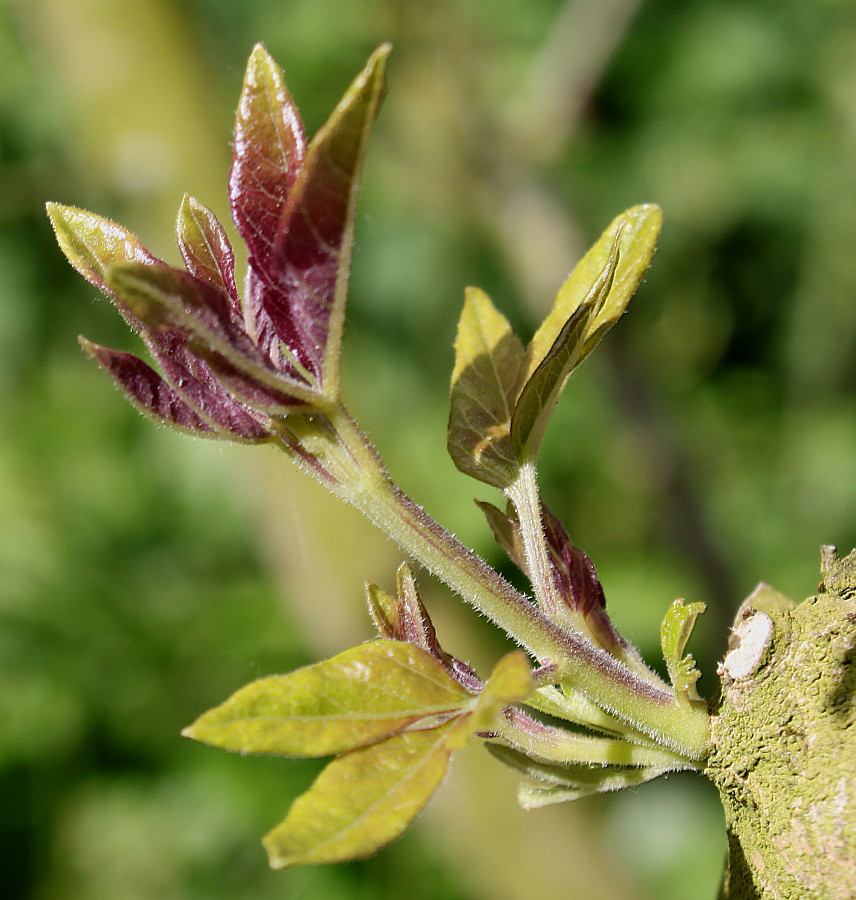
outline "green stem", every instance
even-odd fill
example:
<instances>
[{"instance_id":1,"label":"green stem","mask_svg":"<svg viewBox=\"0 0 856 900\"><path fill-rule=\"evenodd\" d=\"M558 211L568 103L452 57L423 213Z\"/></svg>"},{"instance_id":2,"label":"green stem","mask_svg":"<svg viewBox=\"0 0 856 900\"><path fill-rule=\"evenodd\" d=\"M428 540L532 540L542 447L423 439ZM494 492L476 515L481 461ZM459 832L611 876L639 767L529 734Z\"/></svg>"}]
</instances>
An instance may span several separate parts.
<instances>
[{"instance_id":1,"label":"green stem","mask_svg":"<svg viewBox=\"0 0 856 900\"><path fill-rule=\"evenodd\" d=\"M640 745L629 740L595 737L541 724L518 713L507 718L498 731L499 738L506 741L535 761L556 765L589 764L593 765L644 766L668 767L675 770L695 767L685 757L660 748Z\"/></svg>"},{"instance_id":2,"label":"green stem","mask_svg":"<svg viewBox=\"0 0 856 900\"><path fill-rule=\"evenodd\" d=\"M553 576L550 552L544 529L536 463L531 459L520 465L517 476L506 491L516 511L520 526L529 577L533 585L538 603L547 617L564 628L582 633L645 680L662 690L670 690L669 685L647 666L635 647L621 637L610 623L606 635L602 634L584 614L564 599L557 590Z\"/></svg>"},{"instance_id":3,"label":"green stem","mask_svg":"<svg viewBox=\"0 0 856 900\"><path fill-rule=\"evenodd\" d=\"M538 605L550 618L556 618L563 610L564 605L556 590L543 526L536 465L533 460L522 463L514 482L506 489L506 493L514 506L520 525L528 576L532 585ZM574 623L577 630L583 630L580 623Z\"/></svg>"},{"instance_id":4,"label":"green stem","mask_svg":"<svg viewBox=\"0 0 856 900\"><path fill-rule=\"evenodd\" d=\"M307 416L300 420L291 417L284 423L281 444L299 464L341 498L357 508L416 560L533 654L541 662L556 665L556 682L567 680L593 702L672 749L696 760L705 754L708 734L706 709L683 710L677 706L673 693L645 680L579 633L569 632L553 622L476 555L415 504L392 482L377 452L345 408L339 404L320 415Z\"/></svg>"}]
</instances>

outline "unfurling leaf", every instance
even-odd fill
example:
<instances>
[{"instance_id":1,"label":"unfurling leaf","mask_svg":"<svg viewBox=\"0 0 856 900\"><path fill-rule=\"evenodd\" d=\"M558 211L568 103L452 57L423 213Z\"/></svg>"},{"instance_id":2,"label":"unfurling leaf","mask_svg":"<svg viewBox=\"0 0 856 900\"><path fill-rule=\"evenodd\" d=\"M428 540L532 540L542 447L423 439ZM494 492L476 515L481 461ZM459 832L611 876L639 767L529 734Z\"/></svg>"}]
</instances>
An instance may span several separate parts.
<instances>
[{"instance_id":1,"label":"unfurling leaf","mask_svg":"<svg viewBox=\"0 0 856 900\"><path fill-rule=\"evenodd\" d=\"M381 638L408 642L430 653L457 680L470 691L476 692L482 689L482 682L468 665L445 651L440 645L432 620L420 598L413 574L408 564L404 562L397 572L397 598L393 597L374 584L366 583L366 592L369 611Z\"/></svg>"},{"instance_id":2,"label":"unfurling leaf","mask_svg":"<svg viewBox=\"0 0 856 900\"><path fill-rule=\"evenodd\" d=\"M572 801L595 794L614 791L644 783L670 771L684 768L679 759L672 761L667 758L660 764L642 765L628 765L597 763L578 763L558 764L540 761L525 753L502 744L488 743L487 747L491 754L504 764L526 776L529 781L521 784L518 789L518 801L523 809L529 810L559 803Z\"/></svg>"},{"instance_id":3,"label":"unfurling leaf","mask_svg":"<svg viewBox=\"0 0 856 900\"><path fill-rule=\"evenodd\" d=\"M555 305L525 350L506 321L483 292L470 288L467 293L456 340L456 360L452 381L448 449L457 467L474 478L503 489L509 487L521 465L536 458L547 424L570 375L623 313L650 264L661 228L661 209L651 204L633 207L615 219L575 269L559 291Z\"/></svg>"},{"instance_id":4,"label":"unfurling leaf","mask_svg":"<svg viewBox=\"0 0 856 900\"><path fill-rule=\"evenodd\" d=\"M252 258L258 266L264 267L271 262L275 236L279 230L284 210L295 181L303 166L306 150L306 141L299 113L288 91L280 68L261 44L257 44L249 57L236 116L233 161L230 177L230 192L233 216L239 232L246 242Z\"/></svg>"},{"instance_id":5,"label":"unfurling leaf","mask_svg":"<svg viewBox=\"0 0 856 900\"><path fill-rule=\"evenodd\" d=\"M289 756L325 756L343 752L384 739L423 719L454 715L470 708L475 697L445 671L441 664L424 650L400 641L378 640L350 649L328 660L285 675L264 678L247 685L221 705L204 714L183 733L196 740L231 751Z\"/></svg>"},{"instance_id":6,"label":"unfurling leaf","mask_svg":"<svg viewBox=\"0 0 856 900\"><path fill-rule=\"evenodd\" d=\"M448 433L448 448L453 461L461 471L494 486L504 487L511 481L518 466L511 444L511 421L525 359L525 351L505 317L498 312L487 295L479 289L468 287L455 345L456 360L452 378L450 419Z\"/></svg>"},{"instance_id":7,"label":"unfurling leaf","mask_svg":"<svg viewBox=\"0 0 856 900\"><path fill-rule=\"evenodd\" d=\"M528 348L528 373L533 373L555 345L559 335L589 295L612 255L616 236L621 235L617 247L619 259L609 291L586 332L584 345L575 365L580 363L624 313L628 304L651 264L662 225L662 210L654 204L643 204L631 208L615 218L598 240L577 265L558 293L554 307L534 336Z\"/></svg>"},{"instance_id":8,"label":"unfurling leaf","mask_svg":"<svg viewBox=\"0 0 856 900\"><path fill-rule=\"evenodd\" d=\"M587 293L559 331L553 343L542 356L540 347L533 341L527 351L528 376L515 407L512 423L512 440L517 458L521 461L534 460L537 456L546 427L571 372L579 364L592 323L609 297L619 260L620 237L623 229L620 225L613 237L611 248L602 269L591 284Z\"/></svg>"},{"instance_id":9,"label":"unfurling leaf","mask_svg":"<svg viewBox=\"0 0 856 900\"><path fill-rule=\"evenodd\" d=\"M237 117L235 153L230 184L235 221L250 250L246 303L248 327L263 348L286 373L302 375L322 387L327 398L337 397L339 356L352 243L353 221L366 142L383 94L385 62L391 48L386 44L375 52L320 131L306 148L299 116L285 88L281 71L259 44L250 58ZM288 349L285 357L280 353L280 342Z\"/></svg>"},{"instance_id":10,"label":"unfurling leaf","mask_svg":"<svg viewBox=\"0 0 856 900\"><path fill-rule=\"evenodd\" d=\"M234 272L235 264L234 255L225 230L212 211L188 195L184 195L179 211L176 227L179 247L188 272L229 298L236 316L242 313L237 291Z\"/></svg>"},{"instance_id":11,"label":"unfurling leaf","mask_svg":"<svg viewBox=\"0 0 856 900\"><path fill-rule=\"evenodd\" d=\"M609 652L625 655L633 652L616 630L606 612L605 596L594 566L587 554L573 544L561 522L546 506L542 504L541 515L551 572L557 597L562 601L562 608L556 611L557 620L586 634ZM515 564L528 576L519 521L510 503L505 512L486 502L477 503L485 514L497 540Z\"/></svg>"},{"instance_id":12,"label":"unfurling leaf","mask_svg":"<svg viewBox=\"0 0 856 900\"><path fill-rule=\"evenodd\" d=\"M265 837L264 842L273 869L302 864L333 863L365 857L398 838L425 806L445 776L452 754L471 731L467 716L428 730L405 732L381 742L340 756L327 765L307 792L294 802L285 820Z\"/></svg>"},{"instance_id":13,"label":"unfurling leaf","mask_svg":"<svg viewBox=\"0 0 856 900\"><path fill-rule=\"evenodd\" d=\"M111 350L81 339L81 344L86 352L111 376L133 405L146 415L160 424L167 424L176 429L194 434L204 434L214 437L219 436L209 424L199 415L148 365L131 354ZM260 433L262 428L256 423Z\"/></svg>"},{"instance_id":14,"label":"unfurling leaf","mask_svg":"<svg viewBox=\"0 0 856 900\"><path fill-rule=\"evenodd\" d=\"M135 235L116 223L86 211L54 203L48 203L46 208L59 245L73 267L90 283L102 290L107 290L106 273L109 267L122 263L153 263L157 261L145 248Z\"/></svg>"},{"instance_id":15,"label":"unfurling leaf","mask_svg":"<svg viewBox=\"0 0 856 900\"><path fill-rule=\"evenodd\" d=\"M702 702L695 685L701 673L695 668L695 659L690 655L683 656L683 652L697 618L706 608L704 603L698 602L687 604L683 599L676 599L666 613L660 627L661 644L670 679L679 702L686 705L692 702Z\"/></svg>"},{"instance_id":16,"label":"unfurling leaf","mask_svg":"<svg viewBox=\"0 0 856 900\"><path fill-rule=\"evenodd\" d=\"M161 373L134 357L84 342L85 348L113 378L135 406L160 423L201 436L256 442L278 438L300 459L332 483L336 478L304 448L290 443L282 418L314 411L338 397L338 358L351 249L354 212L366 141L382 96L384 64L390 48L386 45L376 51L319 133L307 147L300 118L274 61L257 45L249 61L237 117L230 195L235 222L250 251L245 299L240 300L235 283L234 256L224 229L210 209L185 195L177 219L177 238L187 271L172 268L150 254L134 234L114 222L78 209L48 203L47 210L60 245L74 268L111 298L128 323L145 340Z\"/></svg>"},{"instance_id":17,"label":"unfurling leaf","mask_svg":"<svg viewBox=\"0 0 856 900\"><path fill-rule=\"evenodd\" d=\"M517 649L499 660L480 693L473 715L472 726L475 731L490 732L496 727L497 718L502 710L509 705L524 701L532 692L534 688L531 667L524 652Z\"/></svg>"},{"instance_id":18,"label":"unfurling leaf","mask_svg":"<svg viewBox=\"0 0 856 900\"><path fill-rule=\"evenodd\" d=\"M161 368L163 379L136 357L112 351L81 339L82 346L112 377L136 407L160 423L202 436L254 442L268 440L269 434L262 417L257 417L231 396L206 363L191 351L185 338L177 332L147 327L108 283L111 273L124 266L167 267L148 252L135 235L113 222L85 211L48 203L48 212L59 243L72 265L91 283L108 294L131 327L140 333Z\"/></svg>"},{"instance_id":19,"label":"unfurling leaf","mask_svg":"<svg viewBox=\"0 0 856 900\"><path fill-rule=\"evenodd\" d=\"M158 262L149 264L130 263L111 267L106 274L107 285L120 300L150 332L165 331L179 334L190 349L203 359L231 394L254 409L273 415L285 416L318 398L317 393L302 382L275 371L246 332L225 295L187 272Z\"/></svg>"}]
</instances>

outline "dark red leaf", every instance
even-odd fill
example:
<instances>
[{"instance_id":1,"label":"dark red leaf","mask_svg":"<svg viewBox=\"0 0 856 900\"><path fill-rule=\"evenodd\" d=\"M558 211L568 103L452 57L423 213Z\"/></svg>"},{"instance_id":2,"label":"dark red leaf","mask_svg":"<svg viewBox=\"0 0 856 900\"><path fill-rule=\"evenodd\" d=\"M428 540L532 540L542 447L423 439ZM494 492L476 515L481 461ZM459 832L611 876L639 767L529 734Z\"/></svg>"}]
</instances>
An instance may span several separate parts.
<instances>
[{"instance_id":1,"label":"dark red leaf","mask_svg":"<svg viewBox=\"0 0 856 900\"><path fill-rule=\"evenodd\" d=\"M287 89L280 69L261 44L256 44L249 59L236 117L233 162L230 177L230 195L234 219L239 232L247 244L252 260L264 269L270 263L282 216L292 187L303 164L306 147L301 119Z\"/></svg>"},{"instance_id":2,"label":"dark red leaf","mask_svg":"<svg viewBox=\"0 0 856 900\"><path fill-rule=\"evenodd\" d=\"M130 354L108 349L81 339L84 348L114 380L136 407L146 414L172 427L206 436L219 437L229 436L240 441L255 442L267 439L268 433L262 424L247 413L237 402L222 391L213 392L170 359L167 363L173 377L166 380L140 359Z\"/></svg>"},{"instance_id":3,"label":"dark red leaf","mask_svg":"<svg viewBox=\"0 0 856 900\"><path fill-rule=\"evenodd\" d=\"M136 407L146 414L165 424L187 431L214 436L214 429L206 422L148 365L133 355L108 349L81 339L84 348L114 380Z\"/></svg>"},{"instance_id":4,"label":"dark red leaf","mask_svg":"<svg viewBox=\"0 0 856 900\"><path fill-rule=\"evenodd\" d=\"M145 326L155 343L160 343L156 335L160 329L181 335L190 353L202 358L228 390L250 405L275 413L282 413L305 404L309 392L305 384L293 382L276 373L247 334L225 295L187 272L172 268L161 262L148 265L130 264L111 268L106 281L120 299Z\"/></svg>"},{"instance_id":5,"label":"dark red leaf","mask_svg":"<svg viewBox=\"0 0 856 900\"><path fill-rule=\"evenodd\" d=\"M236 222L250 250L245 311L247 326L262 349L284 373L301 373L335 390L340 339L358 184L367 135L381 98L383 64L389 48L377 51L311 144L305 158L302 130L278 69L262 48L257 48L250 62L238 115L231 193ZM280 354L280 341L287 349L287 355Z\"/></svg>"}]
</instances>

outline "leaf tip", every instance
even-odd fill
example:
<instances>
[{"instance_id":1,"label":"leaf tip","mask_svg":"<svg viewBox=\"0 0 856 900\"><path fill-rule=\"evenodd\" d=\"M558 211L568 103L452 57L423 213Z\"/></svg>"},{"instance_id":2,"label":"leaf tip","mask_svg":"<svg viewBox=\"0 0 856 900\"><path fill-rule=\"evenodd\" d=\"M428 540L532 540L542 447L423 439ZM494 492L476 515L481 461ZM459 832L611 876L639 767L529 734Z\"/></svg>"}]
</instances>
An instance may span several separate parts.
<instances>
[{"instance_id":1,"label":"leaf tip","mask_svg":"<svg viewBox=\"0 0 856 900\"><path fill-rule=\"evenodd\" d=\"M262 839L262 844L267 854L269 866L272 870L277 871L299 863L299 859L280 852L277 847L278 841L273 838L273 831Z\"/></svg>"}]
</instances>

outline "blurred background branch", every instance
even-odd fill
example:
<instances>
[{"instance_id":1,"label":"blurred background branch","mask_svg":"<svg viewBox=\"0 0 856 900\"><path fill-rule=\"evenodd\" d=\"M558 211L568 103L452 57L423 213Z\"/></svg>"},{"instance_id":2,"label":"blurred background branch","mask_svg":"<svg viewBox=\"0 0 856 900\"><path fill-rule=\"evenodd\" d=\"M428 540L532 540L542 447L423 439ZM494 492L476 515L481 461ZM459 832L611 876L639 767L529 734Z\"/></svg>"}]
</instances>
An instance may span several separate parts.
<instances>
[{"instance_id":1,"label":"blurred background branch","mask_svg":"<svg viewBox=\"0 0 856 900\"><path fill-rule=\"evenodd\" d=\"M654 267L627 320L577 375L548 435L543 465L545 497L598 565L614 619L656 661L656 624L675 595L712 605L695 647L709 695L724 622L760 578L795 598L814 591L818 544L856 545L856 447L854 192L856 14L847 2L511 0L245 0L5 0L0 10L0 717L0 842L5 893L11 898L382 898L406 892L413 898L710 898L725 854L721 815L710 787L689 776L653 783L637 792L525 815L514 806L514 778L469 752L415 832L376 859L346 867L271 874L257 840L311 779L315 764L236 759L181 742L178 730L249 678L290 669L371 635L361 598L364 578L391 587L398 556L379 536L271 454L179 439L138 420L74 344L78 331L111 346L135 347L120 321L71 271L55 248L42 207L47 199L82 206L126 223L157 253L176 262L171 223L185 189L225 218L231 122L246 55L262 39L285 69L293 94L314 131L377 43L394 41L389 94L373 140L362 198L345 353L345 391L406 489L478 551L503 566L462 478L445 458L446 397L455 326L466 283L484 287L523 334L531 330L580 252L622 208L650 200L664 205L667 228ZM501 650L496 636L428 582L424 595L451 650L486 668Z\"/></svg>"}]
</instances>

